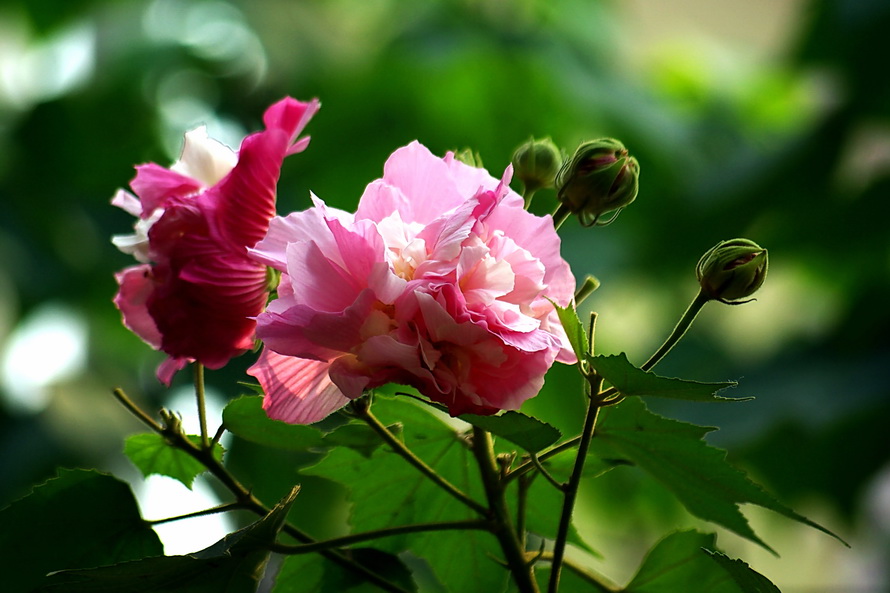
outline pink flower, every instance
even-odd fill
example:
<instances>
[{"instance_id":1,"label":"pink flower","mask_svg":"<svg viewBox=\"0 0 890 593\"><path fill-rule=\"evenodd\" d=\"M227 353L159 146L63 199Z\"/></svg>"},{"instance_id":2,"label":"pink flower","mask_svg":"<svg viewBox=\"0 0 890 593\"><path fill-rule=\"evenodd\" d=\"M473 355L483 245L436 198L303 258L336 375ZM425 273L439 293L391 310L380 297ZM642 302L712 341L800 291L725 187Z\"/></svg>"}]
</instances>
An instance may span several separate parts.
<instances>
[{"instance_id":1,"label":"pink flower","mask_svg":"<svg viewBox=\"0 0 890 593\"><path fill-rule=\"evenodd\" d=\"M310 138L296 138L319 107L317 99L306 104L287 97L268 108L264 115L265 130L245 137L237 154L222 144L209 138L203 126L186 134L181 158L167 170L153 163L137 166L137 173L130 185L136 195L120 189L111 202L138 217L133 235L114 237L113 242L124 252L133 254L142 264L122 270L116 276L120 289L114 300L122 314L125 325L154 348L165 352L169 358L158 368L158 379L169 385L174 373L190 361L197 361L210 368L221 368L233 357L254 346L255 318L264 308L268 296L266 267L248 256L248 249L263 237L275 212L276 186L284 157L304 150Z\"/></svg>"},{"instance_id":2,"label":"pink flower","mask_svg":"<svg viewBox=\"0 0 890 593\"><path fill-rule=\"evenodd\" d=\"M266 351L248 372L258 378L266 392L265 407L270 417L294 423L314 423L370 388L392 382L412 386L431 399L446 405L453 416L464 413L489 414L517 407L538 393L554 360L569 363L576 361L549 298L563 306L572 300L575 284L568 265L560 256L560 242L550 217L536 217L523 209L523 199L508 187L511 168L499 182L485 171L456 161L451 153L441 160L416 142L396 151L387 161L383 177L367 186L355 215L327 207L315 197L313 209L273 219L267 236L250 251L257 259L283 272L277 297L258 318L257 335L265 342Z\"/></svg>"}]
</instances>

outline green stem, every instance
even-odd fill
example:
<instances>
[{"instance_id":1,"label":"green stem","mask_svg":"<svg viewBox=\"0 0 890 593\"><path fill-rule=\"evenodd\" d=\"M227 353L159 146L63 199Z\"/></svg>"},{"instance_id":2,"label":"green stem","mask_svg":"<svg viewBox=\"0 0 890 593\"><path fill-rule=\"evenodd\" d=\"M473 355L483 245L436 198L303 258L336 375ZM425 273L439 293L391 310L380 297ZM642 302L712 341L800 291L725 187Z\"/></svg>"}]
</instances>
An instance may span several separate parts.
<instances>
[{"instance_id":1,"label":"green stem","mask_svg":"<svg viewBox=\"0 0 890 593\"><path fill-rule=\"evenodd\" d=\"M172 430L159 424L130 400L120 388L114 390L115 397L132 413L150 428L165 437L170 445L186 453L198 461L232 493L236 500L235 504L260 516L266 516L271 511L245 487L214 457L211 449L196 446L179 430ZM391 582L364 566L353 561L337 550L321 550L320 554L341 567L354 572L369 582L390 593L408 593L405 589ZM304 543L314 543L315 539L288 523L281 528L287 534Z\"/></svg>"},{"instance_id":2,"label":"green stem","mask_svg":"<svg viewBox=\"0 0 890 593\"><path fill-rule=\"evenodd\" d=\"M220 504L215 507L162 519L152 520L148 520L145 522L151 525L156 525L176 521L216 514L245 508L241 503L237 502Z\"/></svg>"},{"instance_id":3,"label":"green stem","mask_svg":"<svg viewBox=\"0 0 890 593\"><path fill-rule=\"evenodd\" d=\"M696 317L710 299L701 290L690 304L668 337L655 353L640 367L644 371L649 371L668 354L670 350L674 347L685 334ZM601 400L605 400L610 397L618 393L617 388L611 387L600 394Z\"/></svg>"},{"instance_id":4,"label":"green stem","mask_svg":"<svg viewBox=\"0 0 890 593\"><path fill-rule=\"evenodd\" d=\"M618 593L624 590L621 587L613 583L605 577L588 568L584 567L570 559L564 558L563 561L564 566L595 587L596 590L602 593ZM552 561L554 555L548 552L544 552L536 555L540 560L547 561Z\"/></svg>"},{"instance_id":5,"label":"green stem","mask_svg":"<svg viewBox=\"0 0 890 593\"><path fill-rule=\"evenodd\" d=\"M548 591L552 593L557 593L559 585L560 575L567 539L575 502L588 450L592 439L599 410L599 404L600 398L591 396L589 402L579 443L577 455L572 473L565 487L565 493L563 507L553 551L553 556ZM596 374L589 378L590 384L590 394L598 394L602 384L602 378Z\"/></svg>"},{"instance_id":6,"label":"green stem","mask_svg":"<svg viewBox=\"0 0 890 593\"><path fill-rule=\"evenodd\" d=\"M526 525L526 520L528 492L535 474L522 476L517 485L516 532L519 538L520 549L525 550L527 542Z\"/></svg>"},{"instance_id":7,"label":"green stem","mask_svg":"<svg viewBox=\"0 0 890 593\"><path fill-rule=\"evenodd\" d=\"M372 413L366 406L355 408L355 413L367 423L395 453L399 455L434 483L455 498L482 516L488 516L488 510L438 474L389 431Z\"/></svg>"},{"instance_id":8,"label":"green stem","mask_svg":"<svg viewBox=\"0 0 890 593\"><path fill-rule=\"evenodd\" d=\"M581 439L580 435L563 442L537 455L538 462L543 461L573 447L577 446ZM523 463L512 470L505 477L506 482L526 474L537 466L530 460Z\"/></svg>"},{"instance_id":9,"label":"green stem","mask_svg":"<svg viewBox=\"0 0 890 593\"><path fill-rule=\"evenodd\" d=\"M204 367L200 362L194 362L194 380L198 411L200 423L200 431L202 447L205 449L210 449L210 442L208 436L206 413L204 373Z\"/></svg>"},{"instance_id":10,"label":"green stem","mask_svg":"<svg viewBox=\"0 0 890 593\"><path fill-rule=\"evenodd\" d=\"M530 189L524 185L523 188L522 196L524 199L524 206L527 211L530 207L535 193L536 193L536 189Z\"/></svg>"},{"instance_id":11,"label":"green stem","mask_svg":"<svg viewBox=\"0 0 890 593\"><path fill-rule=\"evenodd\" d=\"M538 471L543 477L560 491L564 491L565 486L557 480L544 468L536 454L530 453L530 460Z\"/></svg>"},{"instance_id":12,"label":"green stem","mask_svg":"<svg viewBox=\"0 0 890 593\"><path fill-rule=\"evenodd\" d=\"M557 208L552 215L555 229L558 230L560 227L568 218L571 214L571 212L564 204L560 203L560 204Z\"/></svg>"},{"instance_id":13,"label":"green stem","mask_svg":"<svg viewBox=\"0 0 890 593\"><path fill-rule=\"evenodd\" d=\"M525 554L510 518L505 499L504 484L499 475L490 434L486 431L474 426L472 448L481 472L481 476L494 526L493 533L497 538L515 582L520 593L538 593L539 590L532 571L532 565L526 561Z\"/></svg>"},{"instance_id":14,"label":"green stem","mask_svg":"<svg viewBox=\"0 0 890 593\"><path fill-rule=\"evenodd\" d=\"M661 346L640 368L645 371L651 370L674 346L684 335L691 325L695 318L710 298L705 295L703 291L700 291L693 300L686 310L669 336Z\"/></svg>"},{"instance_id":15,"label":"green stem","mask_svg":"<svg viewBox=\"0 0 890 593\"><path fill-rule=\"evenodd\" d=\"M492 525L486 520L476 519L474 520L450 521L408 525L385 528L350 535L332 539L299 545L273 544L271 550L275 552L294 555L321 551L326 549L343 547L362 542L400 535L414 533L453 530L492 530Z\"/></svg>"},{"instance_id":16,"label":"green stem","mask_svg":"<svg viewBox=\"0 0 890 593\"><path fill-rule=\"evenodd\" d=\"M154 431L159 433L163 433L164 429L159 423L152 418L134 403L125 393L121 388L114 388L113 393L120 403L138 419Z\"/></svg>"}]
</instances>

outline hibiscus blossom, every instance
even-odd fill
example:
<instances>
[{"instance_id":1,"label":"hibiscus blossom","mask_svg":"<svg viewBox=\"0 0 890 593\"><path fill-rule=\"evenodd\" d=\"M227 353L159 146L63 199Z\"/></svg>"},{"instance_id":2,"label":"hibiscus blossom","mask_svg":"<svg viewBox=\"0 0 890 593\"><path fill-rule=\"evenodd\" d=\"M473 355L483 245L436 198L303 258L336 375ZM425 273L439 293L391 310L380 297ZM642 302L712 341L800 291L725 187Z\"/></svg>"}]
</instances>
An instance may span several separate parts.
<instances>
[{"instance_id":1,"label":"hibiscus blossom","mask_svg":"<svg viewBox=\"0 0 890 593\"><path fill-rule=\"evenodd\" d=\"M266 393L264 406L271 417L294 423L314 423L370 388L392 382L413 386L432 400L446 405L453 416L465 413L488 414L517 407L538 393L554 360L569 363L576 361L550 300L568 306L576 285L567 263L560 257L560 242L550 217L537 217L524 210L522 198L507 187L512 170L508 168L501 180L455 159L452 153L439 159L417 142L396 151L386 162L383 177L367 186L355 215L329 207L313 196L314 208L272 220L267 236L250 251L256 259L282 272L277 297L258 318L257 334L267 347L249 373L258 378Z\"/></svg>"},{"instance_id":2,"label":"hibiscus blossom","mask_svg":"<svg viewBox=\"0 0 890 593\"><path fill-rule=\"evenodd\" d=\"M219 368L254 345L255 317L262 311L268 296L266 267L248 256L248 249L263 237L275 212L276 186L284 157L305 150L310 138L296 138L320 106L317 100L304 103L287 97L268 108L263 117L266 129L245 138L238 153L208 137L203 126L186 134L181 158L168 169L153 163L137 166L137 174L130 184L135 195L120 189L111 202L138 217L133 235L114 237L113 242L123 251L134 255L142 264L124 269L115 276L121 288L113 300L122 313L124 324L151 346L169 355L158 369L158 378L168 385L174 373L190 361L197 361L209 368Z\"/></svg>"}]
</instances>

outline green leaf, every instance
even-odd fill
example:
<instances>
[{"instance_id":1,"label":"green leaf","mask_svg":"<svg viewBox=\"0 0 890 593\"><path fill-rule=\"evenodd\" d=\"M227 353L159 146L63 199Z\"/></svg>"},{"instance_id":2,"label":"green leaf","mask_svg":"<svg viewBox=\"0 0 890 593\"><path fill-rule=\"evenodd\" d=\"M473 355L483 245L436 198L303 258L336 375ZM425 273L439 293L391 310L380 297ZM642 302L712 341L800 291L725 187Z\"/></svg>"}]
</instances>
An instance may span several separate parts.
<instances>
[{"instance_id":1,"label":"green leaf","mask_svg":"<svg viewBox=\"0 0 890 593\"><path fill-rule=\"evenodd\" d=\"M322 445L322 432L312 426L294 425L269 418L262 407L263 398L259 396L242 396L228 403L223 412L223 421L226 428L236 435L248 441L270 447L293 451L301 451Z\"/></svg>"},{"instance_id":2,"label":"green leaf","mask_svg":"<svg viewBox=\"0 0 890 593\"><path fill-rule=\"evenodd\" d=\"M497 436L507 440L527 451L536 452L556 442L562 436L560 431L551 425L516 411L509 411L496 416L482 416L470 414L465 414L458 417Z\"/></svg>"},{"instance_id":3,"label":"green leaf","mask_svg":"<svg viewBox=\"0 0 890 593\"><path fill-rule=\"evenodd\" d=\"M154 531L141 518L136 501L128 485L114 477L94 471L60 469L57 477L35 487L31 493L0 511L0 571L5 591L29 591L40 583L48 572L59 570L110 564L163 553L163 546Z\"/></svg>"},{"instance_id":4,"label":"green leaf","mask_svg":"<svg viewBox=\"0 0 890 593\"><path fill-rule=\"evenodd\" d=\"M639 369L631 364L624 353L616 355L589 357L590 363L599 375L603 377L624 396L651 396L694 401L746 401L754 398L727 398L716 396L717 391L736 386L736 382L724 382L708 383L661 377L652 373Z\"/></svg>"},{"instance_id":5,"label":"green leaf","mask_svg":"<svg viewBox=\"0 0 890 593\"><path fill-rule=\"evenodd\" d=\"M350 422L330 432L323 437L324 444L328 446L343 446L351 448L360 453L368 459L375 449L383 443L375 431L365 424L356 423ZM387 427L391 432L398 433L401 431L401 425L398 424Z\"/></svg>"},{"instance_id":6,"label":"green leaf","mask_svg":"<svg viewBox=\"0 0 890 593\"><path fill-rule=\"evenodd\" d=\"M423 475L389 447L379 447L369 459L348 448L335 448L315 466L305 469L303 473L320 476L337 482L350 489L350 498L354 503L350 519L354 533L401 525L476 518L474 513ZM502 591L507 581L507 572L492 558L501 558L502 554L495 538L489 533L477 531L439 531L380 539L376 547L395 553L410 549L416 556L427 560L435 575L448 591ZM480 502L484 500L477 467L464 437L433 414L426 406L404 398L392 399L380 396L375 401L373 410L378 419L386 425L402 423L402 441L439 474L466 494Z\"/></svg>"},{"instance_id":7,"label":"green leaf","mask_svg":"<svg viewBox=\"0 0 890 593\"><path fill-rule=\"evenodd\" d=\"M729 574L732 579L738 586L740 593L780 593L779 589L763 575L750 568L748 564L738 559L731 559L719 552L712 551L707 549L703 551L708 555Z\"/></svg>"},{"instance_id":8,"label":"green leaf","mask_svg":"<svg viewBox=\"0 0 890 593\"><path fill-rule=\"evenodd\" d=\"M224 538L208 548L190 555L148 558L99 568L60 571L48 577L44 586L34 593L116 593L122 591L130 593L254 593L258 587L270 555L268 548L275 540L299 489L295 487L269 514L262 519Z\"/></svg>"},{"instance_id":9,"label":"green leaf","mask_svg":"<svg viewBox=\"0 0 890 593\"><path fill-rule=\"evenodd\" d=\"M588 356L589 350L589 346L587 334L577 312L572 306L566 307L561 307L555 303L553 303L561 323L567 335L573 350L579 361L584 359Z\"/></svg>"},{"instance_id":10,"label":"green leaf","mask_svg":"<svg viewBox=\"0 0 890 593\"><path fill-rule=\"evenodd\" d=\"M271 593L380 593L380 588L363 580L361 576L315 554L289 555L283 562ZM352 560L370 569L383 578L409 592L416 592L418 588L410 571L398 557L392 554L371 548L355 548L350 550L350 556Z\"/></svg>"},{"instance_id":11,"label":"green leaf","mask_svg":"<svg viewBox=\"0 0 890 593\"><path fill-rule=\"evenodd\" d=\"M144 433L130 436L125 441L124 452L133 464L146 476L156 474L172 477L183 483L186 487L191 488L195 477L206 470L205 466L185 452L170 445L162 435L155 433ZM213 455L218 460L222 459L224 448L217 442L213 450ZM187 438L194 444L200 446L201 442L201 436L188 434Z\"/></svg>"},{"instance_id":12,"label":"green leaf","mask_svg":"<svg viewBox=\"0 0 890 593\"><path fill-rule=\"evenodd\" d=\"M630 399L602 410L590 451L602 459L623 458L635 464L657 479L676 495L682 504L695 516L721 525L773 551L770 547L755 534L739 509L738 503L756 504L813 527L842 541L838 536L781 504L739 470L727 463L725 451L708 445L702 438L714 428L702 427L662 417L649 411L640 399Z\"/></svg>"},{"instance_id":13,"label":"green leaf","mask_svg":"<svg viewBox=\"0 0 890 593\"><path fill-rule=\"evenodd\" d=\"M715 538L714 534L705 534L692 530L672 533L657 543L647 555L634 577L624 590L627 593L740 593L725 571L716 566L703 551L703 548L714 548Z\"/></svg>"}]
</instances>

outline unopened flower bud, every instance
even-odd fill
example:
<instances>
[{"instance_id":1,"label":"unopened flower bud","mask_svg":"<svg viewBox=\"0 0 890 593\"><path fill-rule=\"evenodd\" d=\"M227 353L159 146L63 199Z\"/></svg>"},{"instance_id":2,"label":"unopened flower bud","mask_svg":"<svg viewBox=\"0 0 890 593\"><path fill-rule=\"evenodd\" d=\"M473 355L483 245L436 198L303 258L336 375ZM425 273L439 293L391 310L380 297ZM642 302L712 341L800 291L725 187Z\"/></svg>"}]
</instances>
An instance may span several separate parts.
<instances>
[{"instance_id":1,"label":"unopened flower bud","mask_svg":"<svg viewBox=\"0 0 890 593\"><path fill-rule=\"evenodd\" d=\"M768 252L752 241L742 238L720 242L703 255L696 267L696 274L703 293L710 299L729 304L741 304L758 290L766 277L768 266Z\"/></svg>"},{"instance_id":2,"label":"unopened flower bud","mask_svg":"<svg viewBox=\"0 0 890 593\"><path fill-rule=\"evenodd\" d=\"M572 158L565 162L556 177L557 196L561 203L573 213L578 215L582 225L587 226L598 225L602 226L613 221L621 209L633 202L638 193L639 165L636 159L628 154L627 148L619 141L608 137L586 142L579 146ZM605 221L601 220L602 215L614 211L614 215Z\"/></svg>"},{"instance_id":3,"label":"unopened flower bud","mask_svg":"<svg viewBox=\"0 0 890 593\"><path fill-rule=\"evenodd\" d=\"M559 149L549 137L537 140L531 139L518 147L512 157L512 163L515 175L524 185L526 193L537 191L538 189L554 187L555 179L562 164L562 155Z\"/></svg>"}]
</instances>

